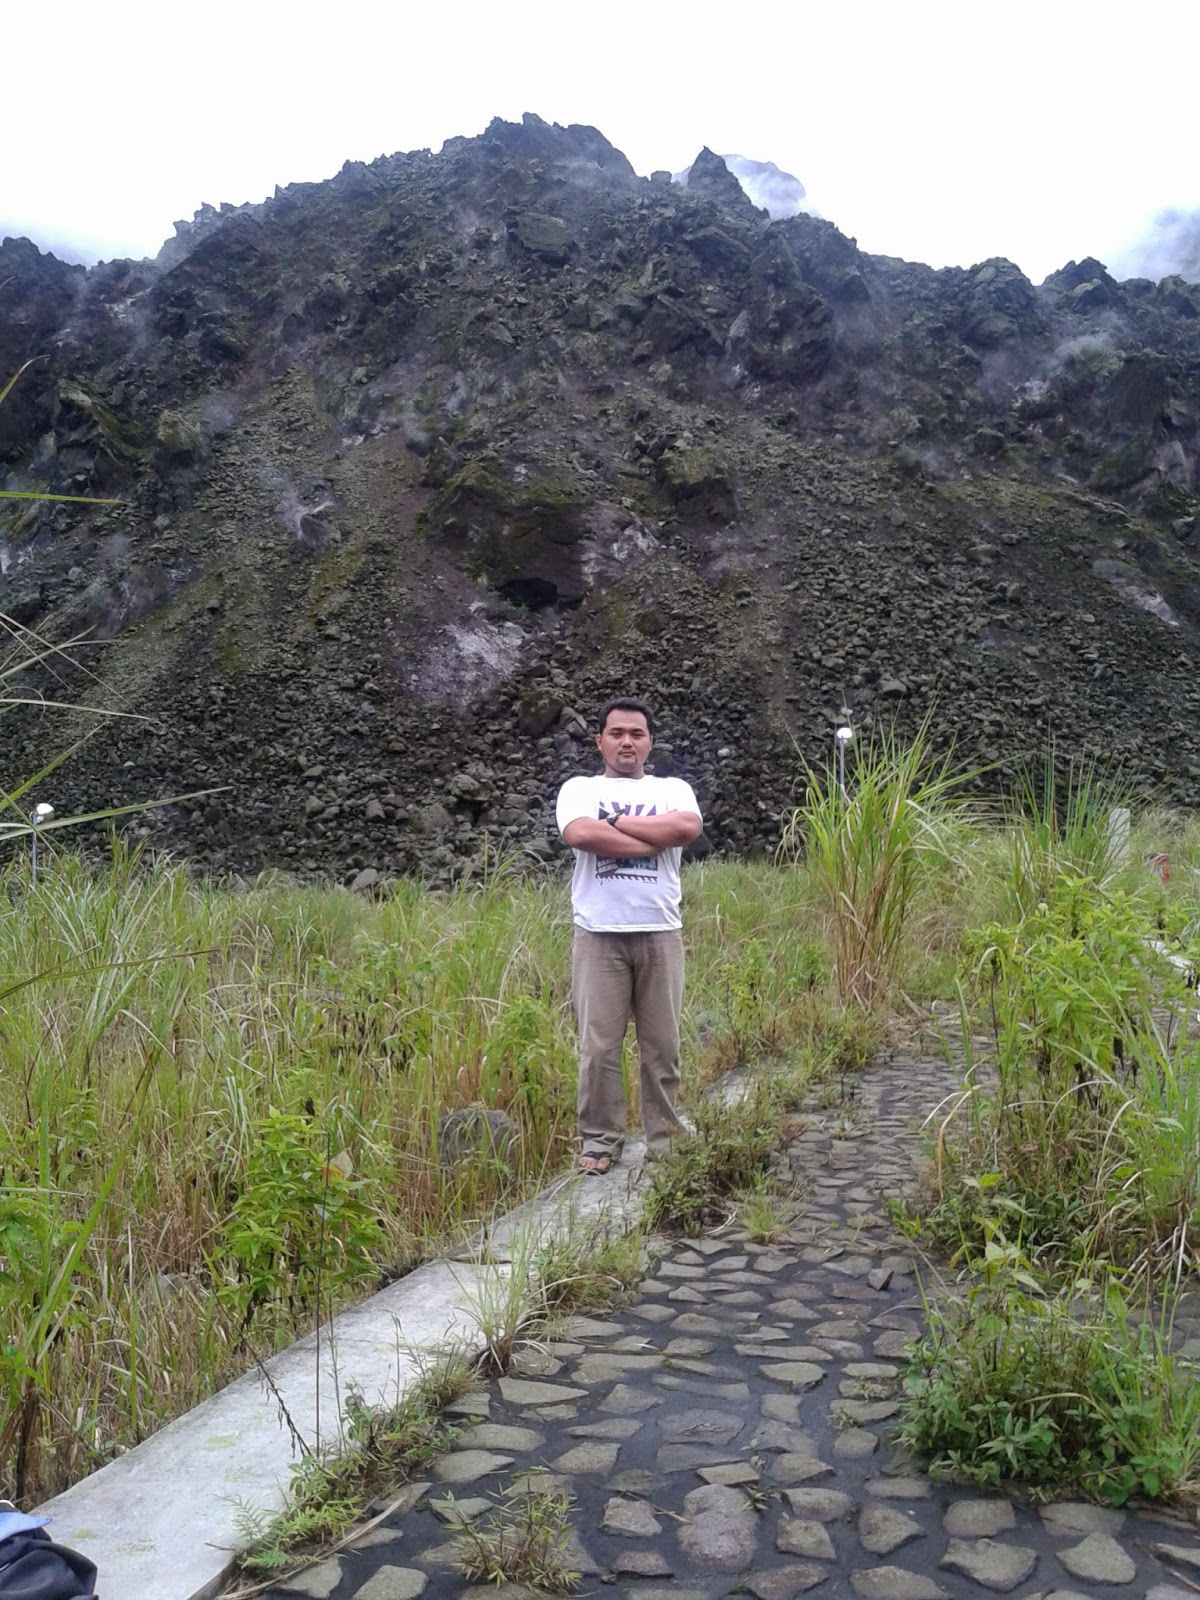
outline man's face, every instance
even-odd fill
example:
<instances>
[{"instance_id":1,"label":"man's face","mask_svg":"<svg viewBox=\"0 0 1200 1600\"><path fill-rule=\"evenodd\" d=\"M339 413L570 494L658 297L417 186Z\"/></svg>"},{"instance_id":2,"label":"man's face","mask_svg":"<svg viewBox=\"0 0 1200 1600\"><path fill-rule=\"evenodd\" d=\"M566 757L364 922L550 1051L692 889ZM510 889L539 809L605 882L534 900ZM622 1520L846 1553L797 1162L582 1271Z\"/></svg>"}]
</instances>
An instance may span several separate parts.
<instances>
[{"instance_id":1,"label":"man's face","mask_svg":"<svg viewBox=\"0 0 1200 1600\"><path fill-rule=\"evenodd\" d=\"M595 739L604 761L606 775L615 777L640 778L653 743L644 714L625 710L614 710L609 713L604 729Z\"/></svg>"}]
</instances>

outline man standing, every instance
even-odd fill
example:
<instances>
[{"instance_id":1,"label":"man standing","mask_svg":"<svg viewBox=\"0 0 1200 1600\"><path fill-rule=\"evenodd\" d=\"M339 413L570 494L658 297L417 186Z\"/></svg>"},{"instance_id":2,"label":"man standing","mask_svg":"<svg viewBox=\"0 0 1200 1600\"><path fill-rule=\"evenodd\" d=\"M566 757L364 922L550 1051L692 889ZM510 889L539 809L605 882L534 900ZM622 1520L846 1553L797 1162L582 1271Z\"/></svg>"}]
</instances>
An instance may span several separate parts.
<instances>
[{"instance_id":1,"label":"man standing","mask_svg":"<svg viewBox=\"0 0 1200 1600\"><path fill-rule=\"evenodd\" d=\"M556 820L564 841L574 849L572 986L579 1038L578 1108L582 1146L577 1165L583 1172L604 1175L622 1152L627 1116L621 1065L622 1044L631 1014L638 1043L643 1121L649 1150L662 1153L682 1126L675 1106L679 1080L679 1025L683 991L680 862L683 847L699 835L703 823L692 788L682 780L645 775L643 767L653 745L653 718L639 699L616 699L602 710L596 743L604 764L602 775L573 777L560 788Z\"/></svg>"}]
</instances>

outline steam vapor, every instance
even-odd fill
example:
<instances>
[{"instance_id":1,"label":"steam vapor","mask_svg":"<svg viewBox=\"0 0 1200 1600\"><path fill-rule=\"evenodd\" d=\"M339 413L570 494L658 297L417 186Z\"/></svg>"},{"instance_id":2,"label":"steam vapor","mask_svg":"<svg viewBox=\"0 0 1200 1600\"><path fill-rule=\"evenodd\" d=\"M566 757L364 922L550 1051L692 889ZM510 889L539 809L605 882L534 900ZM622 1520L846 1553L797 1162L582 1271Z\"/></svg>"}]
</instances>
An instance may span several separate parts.
<instances>
[{"instance_id":1,"label":"steam vapor","mask_svg":"<svg viewBox=\"0 0 1200 1600\"><path fill-rule=\"evenodd\" d=\"M1156 216L1148 232L1117 255L1110 270L1117 278L1143 277L1158 281L1165 277L1176 275L1193 282L1200 282L1200 210L1184 210L1172 208L1161 212Z\"/></svg>"},{"instance_id":2,"label":"steam vapor","mask_svg":"<svg viewBox=\"0 0 1200 1600\"><path fill-rule=\"evenodd\" d=\"M802 182L772 162L757 161L735 154L726 154L721 157L727 168L737 179L753 204L766 211L773 221L813 211ZM686 187L691 167L673 175L673 181Z\"/></svg>"}]
</instances>

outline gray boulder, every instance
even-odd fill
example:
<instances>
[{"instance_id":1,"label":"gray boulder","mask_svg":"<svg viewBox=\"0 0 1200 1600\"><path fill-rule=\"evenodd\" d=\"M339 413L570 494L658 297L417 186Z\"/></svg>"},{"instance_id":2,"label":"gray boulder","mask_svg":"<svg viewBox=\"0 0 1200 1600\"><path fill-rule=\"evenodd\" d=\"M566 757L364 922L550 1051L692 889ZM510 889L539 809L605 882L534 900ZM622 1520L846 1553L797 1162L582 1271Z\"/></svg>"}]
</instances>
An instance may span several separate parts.
<instances>
[{"instance_id":1,"label":"gray boulder","mask_svg":"<svg viewBox=\"0 0 1200 1600\"><path fill-rule=\"evenodd\" d=\"M511 1117L503 1111L476 1106L472 1106L443 1115L439 1120L437 1146L439 1162L446 1167L454 1167L482 1156L505 1161L517 1136L515 1125Z\"/></svg>"}]
</instances>

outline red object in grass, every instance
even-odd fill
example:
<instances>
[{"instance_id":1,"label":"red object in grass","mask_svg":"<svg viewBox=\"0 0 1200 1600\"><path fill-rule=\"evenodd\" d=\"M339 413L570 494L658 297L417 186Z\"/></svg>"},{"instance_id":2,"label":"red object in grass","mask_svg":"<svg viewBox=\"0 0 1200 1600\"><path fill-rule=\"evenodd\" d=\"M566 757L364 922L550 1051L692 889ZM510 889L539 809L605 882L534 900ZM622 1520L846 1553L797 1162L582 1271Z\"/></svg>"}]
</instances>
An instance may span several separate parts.
<instances>
[{"instance_id":1,"label":"red object in grass","mask_svg":"<svg viewBox=\"0 0 1200 1600\"><path fill-rule=\"evenodd\" d=\"M1164 884L1170 881L1170 858L1168 854L1162 853L1150 853L1144 859L1145 866L1159 877Z\"/></svg>"}]
</instances>

